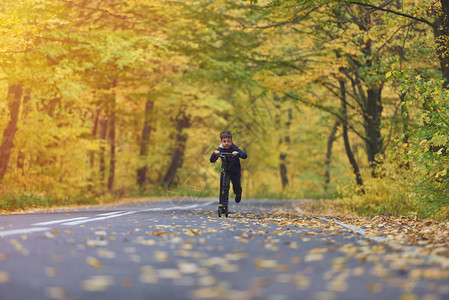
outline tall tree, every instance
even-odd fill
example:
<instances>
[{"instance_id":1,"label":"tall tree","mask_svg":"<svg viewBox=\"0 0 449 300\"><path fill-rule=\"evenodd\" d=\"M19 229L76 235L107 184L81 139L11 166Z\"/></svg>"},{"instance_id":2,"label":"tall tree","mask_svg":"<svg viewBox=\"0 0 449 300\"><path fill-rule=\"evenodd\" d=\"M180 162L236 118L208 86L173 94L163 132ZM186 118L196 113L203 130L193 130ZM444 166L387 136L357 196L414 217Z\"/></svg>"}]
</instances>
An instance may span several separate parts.
<instances>
[{"instance_id":1,"label":"tall tree","mask_svg":"<svg viewBox=\"0 0 449 300\"><path fill-rule=\"evenodd\" d=\"M151 95L148 95L145 105L144 116L144 120L142 128L141 136L140 141L140 148L139 155L142 159L146 159L148 152L150 135L152 130L153 115L154 99L152 99ZM144 185L147 180L147 170L148 168L146 164L138 168L137 173L137 184L141 190L144 186Z\"/></svg>"},{"instance_id":2,"label":"tall tree","mask_svg":"<svg viewBox=\"0 0 449 300\"><path fill-rule=\"evenodd\" d=\"M11 154L12 149L14 145L14 138L17 130L17 126L19 115L19 111L22 98L23 91L23 87L19 84L13 84L9 86L7 98L10 113L9 116L9 120L3 134L2 142L0 146L0 181L3 180L7 170Z\"/></svg>"},{"instance_id":3,"label":"tall tree","mask_svg":"<svg viewBox=\"0 0 449 300\"><path fill-rule=\"evenodd\" d=\"M179 112L175 119L176 125L176 130L174 140L174 147L172 151L171 160L170 164L162 181L162 186L165 189L172 187L175 182L176 174L179 168L181 168L184 159L185 147L186 149L187 136L185 130L191 126L190 117L183 112Z\"/></svg>"}]
</instances>

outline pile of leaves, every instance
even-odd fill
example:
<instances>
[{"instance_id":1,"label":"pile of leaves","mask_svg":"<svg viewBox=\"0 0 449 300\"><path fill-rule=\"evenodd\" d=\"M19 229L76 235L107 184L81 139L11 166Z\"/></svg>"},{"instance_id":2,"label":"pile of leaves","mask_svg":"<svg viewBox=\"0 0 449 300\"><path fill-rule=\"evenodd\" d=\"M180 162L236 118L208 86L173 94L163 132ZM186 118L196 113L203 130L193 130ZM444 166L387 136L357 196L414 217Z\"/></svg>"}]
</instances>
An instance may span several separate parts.
<instances>
[{"instance_id":1,"label":"pile of leaves","mask_svg":"<svg viewBox=\"0 0 449 300\"><path fill-rule=\"evenodd\" d=\"M420 254L438 256L449 258L449 223L429 220L423 220L416 218L407 218L403 216L380 215L373 217L364 217L351 214L341 209L336 201L323 201L318 203L314 202L301 206L302 211L315 216L324 216L328 218L332 218L342 224L348 224L356 231L364 233L367 238L380 238L388 244L398 247L414 246ZM449 268L449 259L447 262Z\"/></svg>"}]
</instances>

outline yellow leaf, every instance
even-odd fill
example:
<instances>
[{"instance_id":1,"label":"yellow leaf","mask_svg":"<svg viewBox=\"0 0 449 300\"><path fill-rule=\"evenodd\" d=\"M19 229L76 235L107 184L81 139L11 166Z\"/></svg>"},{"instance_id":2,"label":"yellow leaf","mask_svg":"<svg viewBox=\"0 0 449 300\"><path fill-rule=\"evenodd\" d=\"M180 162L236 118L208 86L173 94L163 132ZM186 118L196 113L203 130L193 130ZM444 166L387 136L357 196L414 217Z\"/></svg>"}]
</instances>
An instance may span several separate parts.
<instances>
[{"instance_id":1,"label":"yellow leaf","mask_svg":"<svg viewBox=\"0 0 449 300\"><path fill-rule=\"evenodd\" d=\"M159 269L158 272L160 278L171 279L181 279L182 277L182 275L179 270L175 269Z\"/></svg>"},{"instance_id":2,"label":"yellow leaf","mask_svg":"<svg viewBox=\"0 0 449 300\"><path fill-rule=\"evenodd\" d=\"M97 251L98 256L100 256L102 258L107 258L111 259L115 258L115 253L106 249L100 248Z\"/></svg>"},{"instance_id":3,"label":"yellow leaf","mask_svg":"<svg viewBox=\"0 0 449 300\"><path fill-rule=\"evenodd\" d=\"M67 298L67 294L65 290L61 287L46 287L45 289L45 293L48 298L55 299L65 299Z\"/></svg>"},{"instance_id":4,"label":"yellow leaf","mask_svg":"<svg viewBox=\"0 0 449 300\"><path fill-rule=\"evenodd\" d=\"M8 283L10 279L9 275L8 273L4 271L0 271L0 283Z\"/></svg>"},{"instance_id":5,"label":"yellow leaf","mask_svg":"<svg viewBox=\"0 0 449 300\"><path fill-rule=\"evenodd\" d=\"M169 260L170 258L170 257L169 253L161 251L155 251L154 256L155 259L160 262L165 262Z\"/></svg>"},{"instance_id":6,"label":"yellow leaf","mask_svg":"<svg viewBox=\"0 0 449 300\"><path fill-rule=\"evenodd\" d=\"M306 255L304 259L305 262L319 261L323 260L324 257L323 254L308 254L310 255Z\"/></svg>"},{"instance_id":7,"label":"yellow leaf","mask_svg":"<svg viewBox=\"0 0 449 300\"><path fill-rule=\"evenodd\" d=\"M179 262L178 267L181 273L186 274L193 274L197 273L199 269L197 265L193 263L180 263Z\"/></svg>"},{"instance_id":8,"label":"yellow leaf","mask_svg":"<svg viewBox=\"0 0 449 300\"><path fill-rule=\"evenodd\" d=\"M254 260L254 264L256 267L263 268L275 268L278 264L275 260L271 260L256 259Z\"/></svg>"},{"instance_id":9,"label":"yellow leaf","mask_svg":"<svg viewBox=\"0 0 449 300\"><path fill-rule=\"evenodd\" d=\"M93 276L86 280L81 283L83 290L93 292L104 291L110 286L113 284L113 278L110 276Z\"/></svg>"},{"instance_id":10,"label":"yellow leaf","mask_svg":"<svg viewBox=\"0 0 449 300\"><path fill-rule=\"evenodd\" d=\"M201 286L210 286L215 285L217 281L216 281L215 277L211 276L203 276L198 279L198 284Z\"/></svg>"},{"instance_id":11,"label":"yellow leaf","mask_svg":"<svg viewBox=\"0 0 449 300\"><path fill-rule=\"evenodd\" d=\"M87 257L86 260L87 264L95 268L100 268L102 267L102 263L98 259L91 257Z\"/></svg>"},{"instance_id":12,"label":"yellow leaf","mask_svg":"<svg viewBox=\"0 0 449 300\"><path fill-rule=\"evenodd\" d=\"M107 235L106 231L102 230L103 231L97 231L93 233L96 235L104 236Z\"/></svg>"},{"instance_id":13,"label":"yellow leaf","mask_svg":"<svg viewBox=\"0 0 449 300\"><path fill-rule=\"evenodd\" d=\"M45 271L48 277L54 278L58 276L58 270L56 268L48 267L45 270Z\"/></svg>"}]
</instances>

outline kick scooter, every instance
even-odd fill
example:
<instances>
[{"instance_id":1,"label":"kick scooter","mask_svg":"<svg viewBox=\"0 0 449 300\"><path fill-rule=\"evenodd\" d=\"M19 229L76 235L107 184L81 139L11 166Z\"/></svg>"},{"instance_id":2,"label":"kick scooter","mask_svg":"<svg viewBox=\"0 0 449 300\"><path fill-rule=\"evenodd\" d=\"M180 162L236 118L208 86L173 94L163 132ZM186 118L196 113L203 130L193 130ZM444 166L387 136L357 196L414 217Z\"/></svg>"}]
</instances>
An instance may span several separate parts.
<instances>
[{"instance_id":1,"label":"kick scooter","mask_svg":"<svg viewBox=\"0 0 449 300\"><path fill-rule=\"evenodd\" d=\"M218 216L221 218L223 215L226 216L227 219L229 215L228 207L224 207L223 204L219 204L218 211ZM228 159L233 157L232 153L224 152L220 152L219 158L220 156L222 159L222 161L227 161ZM223 182L220 182L220 186L222 183Z\"/></svg>"}]
</instances>

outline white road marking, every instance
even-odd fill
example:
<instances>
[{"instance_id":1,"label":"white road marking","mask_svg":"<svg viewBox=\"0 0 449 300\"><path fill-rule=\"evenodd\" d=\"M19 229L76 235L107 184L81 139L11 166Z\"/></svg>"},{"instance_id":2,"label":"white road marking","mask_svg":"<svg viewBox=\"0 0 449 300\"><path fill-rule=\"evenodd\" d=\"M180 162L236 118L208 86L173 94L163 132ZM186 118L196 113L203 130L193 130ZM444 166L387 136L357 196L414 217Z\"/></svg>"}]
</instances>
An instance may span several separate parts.
<instances>
[{"instance_id":1,"label":"white road marking","mask_svg":"<svg viewBox=\"0 0 449 300\"><path fill-rule=\"evenodd\" d=\"M200 204L194 204L186 206L177 206L165 208L155 208L145 209L137 211L120 211L101 214L97 214L96 216L102 216L93 218L91 217L80 217L67 219L63 219L44 222L36 223L32 224L32 226L42 226L58 224L69 226L79 225L84 223L102 220L133 214L141 212L158 211L188 210L211 205L217 202L215 201L210 201ZM4 231L0 231L0 238L11 235L19 234L23 234L35 232L48 231L52 229L48 227L43 227L41 228L31 228L12 230Z\"/></svg>"},{"instance_id":2,"label":"white road marking","mask_svg":"<svg viewBox=\"0 0 449 300\"><path fill-rule=\"evenodd\" d=\"M82 220L65 223L64 223L61 225L70 226L79 225L85 223L95 221L108 219L122 216L126 215L133 214L137 213L139 211L131 211L126 213L111 215L102 217L86 219L87 220Z\"/></svg>"},{"instance_id":3,"label":"white road marking","mask_svg":"<svg viewBox=\"0 0 449 300\"><path fill-rule=\"evenodd\" d=\"M42 226L55 224L62 223L70 221L82 220L90 218L88 217L77 217L79 218L64 219L51 221L38 223L32 224L32 226Z\"/></svg>"},{"instance_id":4,"label":"white road marking","mask_svg":"<svg viewBox=\"0 0 449 300\"><path fill-rule=\"evenodd\" d=\"M97 214L97 216L105 216L117 214L124 213L127 211L117 211L115 212L105 213L101 214Z\"/></svg>"},{"instance_id":5,"label":"white road marking","mask_svg":"<svg viewBox=\"0 0 449 300\"><path fill-rule=\"evenodd\" d=\"M208 206L213 204L217 202L215 200L213 201L209 201L203 204L194 204L187 206L179 206L164 208L153 208L141 210L140 212L153 211L164 211L183 210L188 210L198 208L204 206Z\"/></svg>"},{"instance_id":6,"label":"white road marking","mask_svg":"<svg viewBox=\"0 0 449 300\"><path fill-rule=\"evenodd\" d=\"M138 211L132 211L126 212L122 211L118 212L103 214L102 213L103 217L94 218L64 223L61 225L70 226L78 225L94 221L102 220L127 215L134 214L139 212L158 211L162 211L183 210L187 210L210 205L216 202L217 201L209 201L203 204L195 204L187 206L180 206L165 208L156 208L146 209Z\"/></svg>"},{"instance_id":7,"label":"white road marking","mask_svg":"<svg viewBox=\"0 0 449 300\"><path fill-rule=\"evenodd\" d=\"M0 231L0 237L3 237L11 235L20 234L25 234L35 232L46 231L51 230L51 228L43 227L41 228L33 228L21 229L4 231Z\"/></svg>"}]
</instances>

